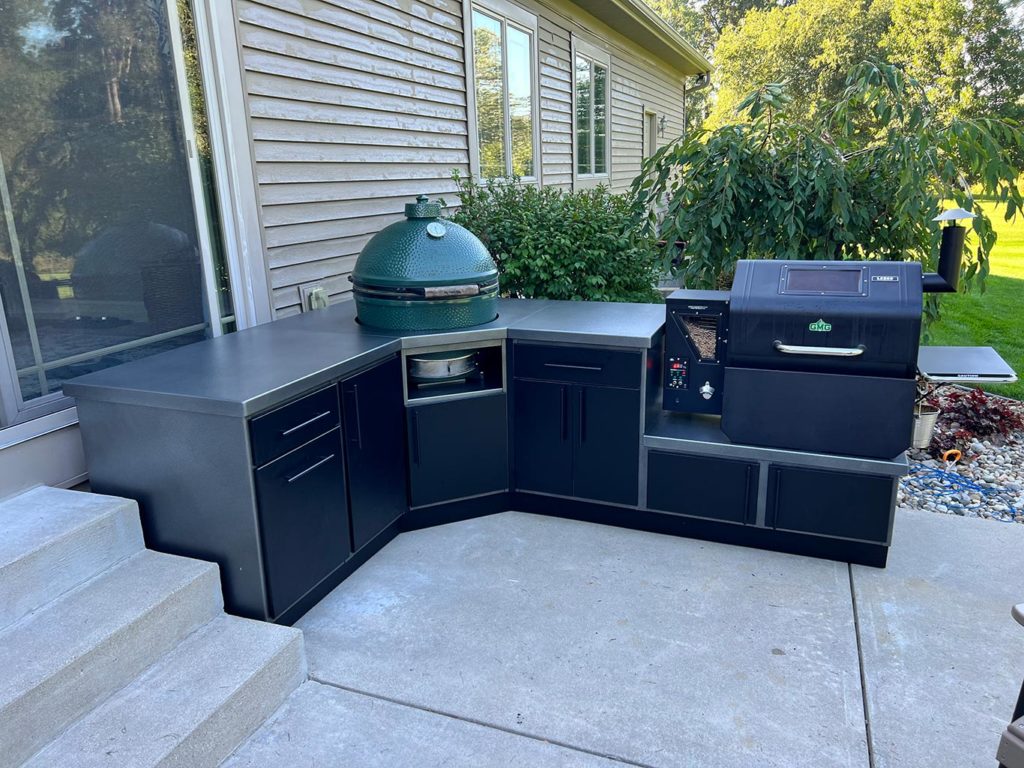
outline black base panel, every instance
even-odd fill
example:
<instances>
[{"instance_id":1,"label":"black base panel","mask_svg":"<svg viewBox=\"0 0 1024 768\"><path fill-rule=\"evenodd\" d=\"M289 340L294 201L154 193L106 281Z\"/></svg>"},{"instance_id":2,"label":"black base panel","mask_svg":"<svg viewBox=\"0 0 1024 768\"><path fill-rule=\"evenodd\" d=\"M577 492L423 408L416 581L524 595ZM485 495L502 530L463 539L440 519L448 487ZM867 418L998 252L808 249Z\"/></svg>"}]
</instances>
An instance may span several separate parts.
<instances>
[{"instance_id":1,"label":"black base panel","mask_svg":"<svg viewBox=\"0 0 1024 768\"><path fill-rule=\"evenodd\" d=\"M805 535L665 513L520 492L505 492L412 510L385 529L275 620L277 624L292 625L343 581L400 533L476 518L511 510L683 537L884 568L887 560L888 547L884 545Z\"/></svg>"},{"instance_id":2,"label":"black base panel","mask_svg":"<svg viewBox=\"0 0 1024 768\"><path fill-rule=\"evenodd\" d=\"M402 533L475 518L510 510L511 496L507 491L483 496L411 510L399 521Z\"/></svg>"},{"instance_id":3,"label":"black base panel","mask_svg":"<svg viewBox=\"0 0 1024 768\"><path fill-rule=\"evenodd\" d=\"M355 553L273 621L277 624L291 626L323 599L336 587L401 532L400 527L401 520L397 520L381 531L369 542Z\"/></svg>"},{"instance_id":4,"label":"black base panel","mask_svg":"<svg viewBox=\"0 0 1024 768\"><path fill-rule=\"evenodd\" d=\"M805 535L750 526L726 523L661 512L626 508L517 492L512 495L510 508L520 511L690 538L807 556L881 568L886 566L888 549L885 545Z\"/></svg>"}]
</instances>

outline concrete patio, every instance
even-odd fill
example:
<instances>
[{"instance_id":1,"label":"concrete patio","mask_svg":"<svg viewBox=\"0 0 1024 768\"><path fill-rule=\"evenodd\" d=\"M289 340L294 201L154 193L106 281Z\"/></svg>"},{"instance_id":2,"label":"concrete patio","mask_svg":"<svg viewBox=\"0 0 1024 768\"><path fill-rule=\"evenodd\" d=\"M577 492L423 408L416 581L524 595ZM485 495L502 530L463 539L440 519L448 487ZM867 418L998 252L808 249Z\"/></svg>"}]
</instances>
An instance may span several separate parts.
<instances>
[{"instance_id":1,"label":"concrete patio","mask_svg":"<svg viewBox=\"0 0 1024 768\"><path fill-rule=\"evenodd\" d=\"M1024 599L1024 526L900 510L887 569L881 570L513 512L401 535L302 619L311 679L229 760L228 765L491 766L848 766L852 767L993 766L998 738L1012 710L1024 670L1024 633L1010 618L1010 606Z\"/></svg>"}]
</instances>

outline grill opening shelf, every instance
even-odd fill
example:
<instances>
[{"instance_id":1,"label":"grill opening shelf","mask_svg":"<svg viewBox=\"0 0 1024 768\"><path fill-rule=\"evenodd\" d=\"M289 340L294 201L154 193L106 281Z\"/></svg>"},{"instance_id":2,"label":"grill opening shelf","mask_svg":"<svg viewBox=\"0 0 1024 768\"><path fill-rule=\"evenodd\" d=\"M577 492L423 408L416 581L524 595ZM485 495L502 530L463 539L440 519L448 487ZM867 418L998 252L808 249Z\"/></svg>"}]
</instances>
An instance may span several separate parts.
<instances>
[{"instance_id":1,"label":"grill opening shelf","mask_svg":"<svg viewBox=\"0 0 1024 768\"><path fill-rule=\"evenodd\" d=\"M448 345L402 350L403 384L406 403L435 402L466 397L501 393L505 391L505 366L504 343L498 340L470 345ZM445 359L451 360L453 373L447 376L443 375L443 363ZM436 370L428 376L422 375L425 360L428 367Z\"/></svg>"}]
</instances>

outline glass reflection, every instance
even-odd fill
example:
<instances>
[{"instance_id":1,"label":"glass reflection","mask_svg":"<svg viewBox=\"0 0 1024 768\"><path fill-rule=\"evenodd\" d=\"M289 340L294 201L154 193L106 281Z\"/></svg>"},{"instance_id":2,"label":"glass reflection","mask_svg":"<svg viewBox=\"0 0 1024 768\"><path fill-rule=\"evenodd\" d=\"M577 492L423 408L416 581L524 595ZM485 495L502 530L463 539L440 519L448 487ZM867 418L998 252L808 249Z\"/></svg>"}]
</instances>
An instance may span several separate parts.
<instances>
[{"instance_id":1,"label":"glass reflection","mask_svg":"<svg viewBox=\"0 0 1024 768\"><path fill-rule=\"evenodd\" d=\"M474 9L473 17L474 66L478 140L481 175L485 177L497 177L506 175L505 147L504 143L505 105L501 21Z\"/></svg>"},{"instance_id":2,"label":"glass reflection","mask_svg":"<svg viewBox=\"0 0 1024 768\"><path fill-rule=\"evenodd\" d=\"M508 61L509 103L511 134L512 174L523 177L535 176L532 117L533 110L532 95L532 76L530 35L514 27L507 26Z\"/></svg>"},{"instance_id":3,"label":"glass reflection","mask_svg":"<svg viewBox=\"0 0 1024 768\"><path fill-rule=\"evenodd\" d=\"M0 101L5 117L0 126L0 300L24 401L59 390L61 382L75 375L204 337L206 325L201 264L166 6L157 0L9 0L0 3Z\"/></svg>"},{"instance_id":4,"label":"glass reflection","mask_svg":"<svg viewBox=\"0 0 1024 768\"><path fill-rule=\"evenodd\" d=\"M591 139L591 103L592 95L590 62L578 56L575 61L576 105L576 125L577 173L581 175L593 173Z\"/></svg>"}]
</instances>

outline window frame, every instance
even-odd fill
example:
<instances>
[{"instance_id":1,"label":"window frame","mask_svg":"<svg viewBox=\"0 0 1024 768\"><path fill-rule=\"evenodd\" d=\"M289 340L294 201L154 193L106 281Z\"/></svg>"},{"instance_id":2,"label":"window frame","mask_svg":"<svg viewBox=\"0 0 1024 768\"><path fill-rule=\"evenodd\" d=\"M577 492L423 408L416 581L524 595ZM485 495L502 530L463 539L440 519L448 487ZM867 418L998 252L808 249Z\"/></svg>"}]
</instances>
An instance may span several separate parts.
<instances>
[{"instance_id":1,"label":"window frame","mask_svg":"<svg viewBox=\"0 0 1024 768\"><path fill-rule=\"evenodd\" d=\"M571 40L570 55L572 110L572 160L574 186L595 186L610 183L612 169L612 157L611 102L612 80L611 56L609 51L573 33ZM576 62L578 58L588 61L591 66L591 90L593 91L593 70L596 65L602 67L606 72L605 101L605 114L606 126L604 154L605 172L579 173L577 122L577 103ZM592 93L591 97L592 107L589 114L591 143L591 168L595 168L597 157L594 148L594 114Z\"/></svg>"},{"instance_id":2,"label":"window frame","mask_svg":"<svg viewBox=\"0 0 1024 768\"><path fill-rule=\"evenodd\" d=\"M508 25L529 37L529 50L531 97L531 130L534 171L533 175L520 177L522 182L541 185L543 177L540 120L540 99L538 53L538 28L536 15L519 6L505 0L463 0L463 12L464 24L467 116L469 145L470 172L475 179L481 177L478 119L476 100L476 79L473 36L473 12L478 11L500 22L502 29L502 72L505 101L503 135L505 157L506 177L510 176L512 171L511 130L511 112L508 106L509 99L507 53L507 31Z\"/></svg>"}]
</instances>

